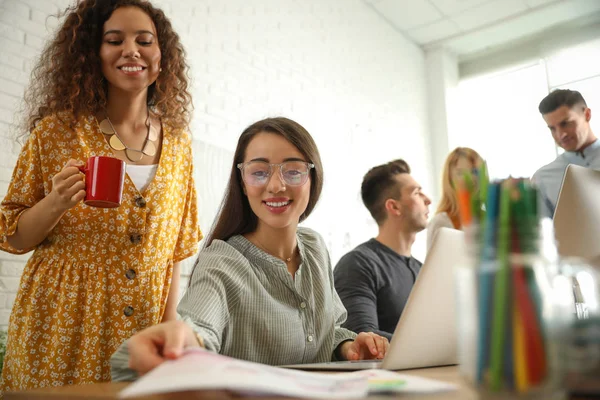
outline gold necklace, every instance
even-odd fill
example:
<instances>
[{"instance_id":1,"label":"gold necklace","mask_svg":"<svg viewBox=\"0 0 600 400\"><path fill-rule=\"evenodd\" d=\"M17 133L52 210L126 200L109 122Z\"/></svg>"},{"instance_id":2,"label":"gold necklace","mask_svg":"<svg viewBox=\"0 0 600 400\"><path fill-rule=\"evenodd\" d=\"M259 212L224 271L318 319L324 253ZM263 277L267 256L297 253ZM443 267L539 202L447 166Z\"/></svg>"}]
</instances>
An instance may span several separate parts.
<instances>
[{"instance_id":1,"label":"gold necklace","mask_svg":"<svg viewBox=\"0 0 600 400\"><path fill-rule=\"evenodd\" d=\"M265 247L261 244L259 240L255 237L255 239L257 243L259 248L268 254L274 257L284 261L287 263L291 262L291 261L293 257L296 253L297 249L297 247L294 249L291 256L287 258L281 258L273 255L271 252L267 251Z\"/></svg>"},{"instance_id":2,"label":"gold necklace","mask_svg":"<svg viewBox=\"0 0 600 400\"><path fill-rule=\"evenodd\" d=\"M123 140L120 137L113 125L108 115L106 113L106 118L100 122L99 126L102 133L110 137L108 141L109 146L116 151L120 151L124 150L128 160L132 162L138 162L142 159L144 155L151 157L155 156L158 148L154 142L158 139L158 132L152 125L150 121L150 115L149 112L145 124L147 127L147 131L143 146L140 150L133 149L124 144Z\"/></svg>"}]
</instances>

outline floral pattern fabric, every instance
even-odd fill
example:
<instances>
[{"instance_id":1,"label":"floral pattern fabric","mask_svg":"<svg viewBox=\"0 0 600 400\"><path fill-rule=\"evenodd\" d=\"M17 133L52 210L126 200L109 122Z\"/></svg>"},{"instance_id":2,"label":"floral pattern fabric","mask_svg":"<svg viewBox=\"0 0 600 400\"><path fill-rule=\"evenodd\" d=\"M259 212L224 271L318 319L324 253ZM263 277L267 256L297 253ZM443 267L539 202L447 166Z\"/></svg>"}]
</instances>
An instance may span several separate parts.
<instances>
[{"instance_id":1,"label":"floral pattern fabric","mask_svg":"<svg viewBox=\"0 0 600 400\"><path fill-rule=\"evenodd\" d=\"M111 209L94 208L81 203L64 214L47 238L33 249L16 250L5 239L15 232L20 215L50 193L52 176L59 172L70 158L83 161L93 155L114 156L105 140L94 117L80 118L72 130L68 122L56 116L43 119L30 135L20 155L6 196L0 210L0 249L17 254L35 250L24 269L10 319L6 358L2 374L4 391L49 386L110 381L110 357L122 342L138 331L160 322L165 309L174 263L194 255L202 236L198 224L190 134L170 130L167 124L163 124L162 151L155 178L141 194L126 174L121 207Z\"/></svg>"}]
</instances>

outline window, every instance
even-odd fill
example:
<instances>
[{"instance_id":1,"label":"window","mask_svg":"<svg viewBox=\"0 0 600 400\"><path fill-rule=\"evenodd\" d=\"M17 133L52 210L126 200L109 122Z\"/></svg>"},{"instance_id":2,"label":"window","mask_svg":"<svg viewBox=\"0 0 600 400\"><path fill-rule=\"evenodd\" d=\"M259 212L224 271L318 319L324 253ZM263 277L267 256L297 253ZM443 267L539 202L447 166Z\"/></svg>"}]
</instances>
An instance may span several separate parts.
<instances>
[{"instance_id":1,"label":"window","mask_svg":"<svg viewBox=\"0 0 600 400\"><path fill-rule=\"evenodd\" d=\"M600 66L595 60L600 50L600 38L559 52L536 63L491 75L487 75L461 81L453 93L454 103L450 105L449 144L451 149L457 146L471 147L479 152L487 161L492 178L503 178L509 175L527 177L532 175L537 169L553 160L562 149L557 148L547 128L538 111L538 104L550 91L559 88L567 88L581 92L592 111L592 130L597 118L600 122ZM599 110L595 120L594 108Z\"/></svg>"},{"instance_id":2,"label":"window","mask_svg":"<svg viewBox=\"0 0 600 400\"><path fill-rule=\"evenodd\" d=\"M456 90L456 104L454 108L455 115L450 122L449 143L451 149L458 146L471 147L481 154L487 161L491 178L503 178L509 175L530 177L539 167L552 161L556 156L556 152L554 142L537 109L539 102L548 92L544 64L540 63L493 76L485 76L461 81Z\"/></svg>"}]
</instances>

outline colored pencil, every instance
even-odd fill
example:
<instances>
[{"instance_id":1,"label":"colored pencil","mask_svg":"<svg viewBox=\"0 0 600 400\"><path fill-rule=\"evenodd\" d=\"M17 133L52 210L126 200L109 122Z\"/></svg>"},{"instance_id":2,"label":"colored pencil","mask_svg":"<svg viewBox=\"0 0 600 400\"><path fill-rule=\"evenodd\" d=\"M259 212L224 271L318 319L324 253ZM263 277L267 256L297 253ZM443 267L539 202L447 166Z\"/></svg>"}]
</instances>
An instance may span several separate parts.
<instances>
[{"instance_id":1,"label":"colored pencil","mask_svg":"<svg viewBox=\"0 0 600 400\"><path fill-rule=\"evenodd\" d=\"M529 260L539 254L539 217L537 207L537 192L529 180L510 178L490 183L485 162L478 171L478 181L474 182L469 173L464 175L458 185L457 191L461 221L464 227L475 226L473 230L477 235L470 244L478 247L474 253L478 255L476 268L477 278L477 321L476 382L494 392L502 391L524 393L542 384L548 375L548 361L546 351L546 329L542 314L543 303L533 267Z\"/></svg>"},{"instance_id":2,"label":"colored pencil","mask_svg":"<svg viewBox=\"0 0 600 400\"><path fill-rule=\"evenodd\" d=\"M509 262L508 258L509 248L510 201L510 193L512 185L512 180L508 179L501 184L500 201L499 226L497 244L498 271L494 284L494 299L493 304L492 335L490 369L490 383L492 391L500 391L502 383L502 374L503 354L505 338L505 328L507 312L506 302L509 276Z\"/></svg>"},{"instance_id":3,"label":"colored pencil","mask_svg":"<svg viewBox=\"0 0 600 400\"><path fill-rule=\"evenodd\" d=\"M485 267L480 269L478 283L479 288L478 317L479 324L477 371L477 381L482 382L484 371L488 367L489 359L489 354L491 322L490 304L493 288L493 281L494 271L491 270L495 259L496 222L498 214L500 186L499 182L489 184L489 193L487 197L486 212L486 218L481 225L483 230L481 248L481 257L480 264Z\"/></svg>"}]
</instances>

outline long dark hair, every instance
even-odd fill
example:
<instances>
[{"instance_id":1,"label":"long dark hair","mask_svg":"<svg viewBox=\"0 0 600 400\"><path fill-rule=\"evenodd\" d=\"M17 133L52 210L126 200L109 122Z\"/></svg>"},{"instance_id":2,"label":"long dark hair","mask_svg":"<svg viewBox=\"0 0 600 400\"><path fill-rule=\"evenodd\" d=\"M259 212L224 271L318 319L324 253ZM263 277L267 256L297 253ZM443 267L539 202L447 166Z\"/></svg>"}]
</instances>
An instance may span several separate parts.
<instances>
[{"instance_id":1,"label":"long dark hair","mask_svg":"<svg viewBox=\"0 0 600 400\"><path fill-rule=\"evenodd\" d=\"M229 180L219 212L205 245L208 248L214 239L226 240L234 235L252 232L257 228L258 218L251 209L249 202L243 191L241 171L237 168L237 164L243 162L248 145L257 134L264 132L277 134L282 136L297 148L309 162L316 166L310 170L311 181L310 196L306 209L300 217L299 222L307 218L314 208L321 194L323 183L323 172L321 159L316 145L313 139L306 129L296 122L284 117L269 118L256 122L245 129L239 138L233 161Z\"/></svg>"},{"instance_id":2,"label":"long dark hair","mask_svg":"<svg viewBox=\"0 0 600 400\"><path fill-rule=\"evenodd\" d=\"M169 20L161 10L145 0L79 0L64 11L65 19L54 38L47 44L32 72L30 85L25 94L22 128L25 133L31 131L39 121L49 115L72 116L71 126L81 115L96 114L106 106L107 98L107 85L101 70L99 51L102 42L103 26L117 8L124 7L137 7L149 15L156 27L159 47L161 51L161 72L157 80L148 89L148 104L153 111L175 129L183 129L187 127L192 107L191 95L188 91L188 66L185 60L185 51Z\"/></svg>"}]
</instances>

